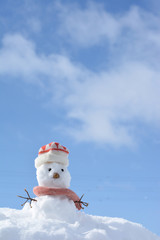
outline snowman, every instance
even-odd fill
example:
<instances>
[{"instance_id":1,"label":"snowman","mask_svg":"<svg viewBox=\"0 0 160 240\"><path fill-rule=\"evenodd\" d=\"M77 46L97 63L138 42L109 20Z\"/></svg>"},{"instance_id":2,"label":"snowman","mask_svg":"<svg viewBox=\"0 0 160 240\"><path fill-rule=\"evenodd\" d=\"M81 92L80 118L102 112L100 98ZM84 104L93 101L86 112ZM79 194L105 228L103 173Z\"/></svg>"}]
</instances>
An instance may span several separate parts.
<instances>
[{"instance_id":1,"label":"snowman","mask_svg":"<svg viewBox=\"0 0 160 240\"><path fill-rule=\"evenodd\" d=\"M35 203L33 203L33 208L37 208L37 206L42 209L46 211L47 208L47 216L49 213L52 217L54 213L60 217L60 211L63 219L65 211L65 217L68 210L72 215L75 210L81 210L82 206L81 204L83 203L76 193L69 189L70 186L71 176L67 168L69 164L69 158L68 160L69 151L67 148L56 142L52 142L40 148L38 156L35 160L36 174L37 176L38 186L34 187L33 191L37 198Z\"/></svg>"}]
</instances>

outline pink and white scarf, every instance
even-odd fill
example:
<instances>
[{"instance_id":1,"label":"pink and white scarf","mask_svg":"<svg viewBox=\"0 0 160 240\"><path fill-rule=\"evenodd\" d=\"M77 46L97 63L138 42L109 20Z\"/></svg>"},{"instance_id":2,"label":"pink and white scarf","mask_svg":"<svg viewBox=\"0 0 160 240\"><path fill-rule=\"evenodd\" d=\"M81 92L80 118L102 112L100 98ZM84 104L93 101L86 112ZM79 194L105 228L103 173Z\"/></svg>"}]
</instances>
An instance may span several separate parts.
<instances>
[{"instance_id":1,"label":"pink and white scarf","mask_svg":"<svg viewBox=\"0 0 160 240\"><path fill-rule=\"evenodd\" d=\"M82 206L80 200L80 199L77 195L76 193L69 189L65 188L51 188L39 186L37 186L33 188L33 191L35 195L39 197L40 196L50 195L51 196L64 196L70 200L72 200L75 204L76 208L79 210L81 210Z\"/></svg>"}]
</instances>

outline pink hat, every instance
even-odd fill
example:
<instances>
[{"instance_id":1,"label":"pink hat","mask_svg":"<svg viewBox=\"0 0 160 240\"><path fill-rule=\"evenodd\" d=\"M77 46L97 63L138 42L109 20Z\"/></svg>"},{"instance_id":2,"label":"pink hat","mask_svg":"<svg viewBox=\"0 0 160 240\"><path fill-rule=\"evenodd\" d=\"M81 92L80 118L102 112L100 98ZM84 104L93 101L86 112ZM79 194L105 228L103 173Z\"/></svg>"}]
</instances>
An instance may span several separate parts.
<instances>
[{"instance_id":1,"label":"pink hat","mask_svg":"<svg viewBox=\"0 0 160 240\"><path fill-rule=\"evenodd\" d=\"M56 142L52 142L46 145L41 147L39 150L38 156L35 160L35 167L37 168L41 165L47 163L51 163L53 162L62 164L66 166L70 165L69 164L68 156L69 154L69 150L65 147Z\"/></svg>"}]
</instances>

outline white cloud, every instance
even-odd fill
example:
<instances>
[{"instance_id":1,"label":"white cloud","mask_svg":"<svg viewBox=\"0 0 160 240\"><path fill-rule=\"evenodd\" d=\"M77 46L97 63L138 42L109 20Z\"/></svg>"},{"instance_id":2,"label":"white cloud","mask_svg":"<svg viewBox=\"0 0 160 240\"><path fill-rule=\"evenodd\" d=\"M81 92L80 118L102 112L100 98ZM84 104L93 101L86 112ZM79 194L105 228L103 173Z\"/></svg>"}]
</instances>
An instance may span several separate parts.
<instances>
[{"instance_id":1,"label":"white cloud","mask_svg":"<svg viewBox=\"0 0 160 240\"><path fill-rule=\"evenodd\" d=\"M97 72L91 71L81 64L71 61L68 56L53 54L48 55L37 53L33 42L18 34L12 35L6 35L3 40L3 45L0 51L0 74L7 74L11 76L21 77L23 80L43 86L43 88L52 92L53 99L60 103L66 111L66 118L75 120L79 123L73 127L67 127L68 133L78 140L100 142L115 145L130 145L134 143L137 135L139 123L159 127L160 117L160 72L158 67L160 58L159 51L159 47L160 29L157 18L150 13L145 12L140 9L135 7L120 16L115 16L107 12L101 8L97 8L92 6L82 11L78 8L72 9L66 8L66 11L61 5L61 19L65 20L62 29L66 31L75 44L79 44L84 47L98 45L103 41L110 46L110 55L111 61L116 63L109 69Z\"/></svg>"},{"instance_id":2,"label":"white cloud","mask_svg":"<svg viewBox=\"0 0 160 240\"><path fill-rule=\"evenodd\" d=\"M81 9L74 5L69 7L63 6L65 5L58 4L58 8L61 14L60 13L61 19L61 27L60 32L63 34L67 34L72 41L85 46L91 46L97 44L102 40L104 40L104 38L108 38L110 41L114 41L114 40L117 36L119 32L120 26L118 21L109 13L104 10L100 5L96 4L91 4L90 3L89 8L83 9Z\"/></svg>"},{"instance_id":3,"label":"white cloud","mask_svg":"<svg viewBox=\"0 0 160 240\"><path fill-rule=\"evenodd\" d=\"M83 122L82 128L78 130L76 128L74 135L83 140L85 139L100 142L100 141L118 145L125 144L132 144L136 123L139 122L149 124L159 125L158 122L160 119L160 101L159 96L160 88L159 73L154 71L141 63L130 62L125 65L118 71L105 72L100 74L95 75L92 79L88 78L83 84L79 84L73 93L69 96L67 96L67 102L70 107L69 116L77 119Z\"/></svg>"},{"instance_id":4,"label":"white cloud","mask_svg":"<svg viewBox=\"0 0 160 240\"><path fill-rule=\"evenodd\" d=\"M13 35L6 35L3 39L2 43L3 45L0 51L0 74L7 74L13 76L18 76L22 77L25 81L32 82L32 83L36 82L40 85L43 76L53 80L54 80L54 83L62 81L65 79L72 80L73 77L80 71L77 67L73 65L67 57L60 55L56 54L52 54L47 56L43 54L38 54L36 51L35 46L33 42L27 39L20 34L15 34Z\"/></svg>"},{"instance_id":5,"label":"white cloud","mask_svg":"<svg viewBox=\"0 0 160 240\"><path fill-rule=\"evenodd\" d=\"M58 8L61 13L60 15L61 25L61 34L67 34L70 41L72 41L72 44L77 44L85 47L97 45L102 43L107 44L129 44L130 40L132 44L136 42L136 46L138 44L138 40L143 41L144 47L149 41L159 45L159 41L156 40L160 38L159 33L160 29L159 22L160 18L151 13L145 11L136 6L132 6L128 11L122 13L112 14L106 11L103 5L98 4L94 3L90 3L87 8L81 8L76 5L70 6L69 7L59 4L58 3Z\"/></svg>"}]
</instances>

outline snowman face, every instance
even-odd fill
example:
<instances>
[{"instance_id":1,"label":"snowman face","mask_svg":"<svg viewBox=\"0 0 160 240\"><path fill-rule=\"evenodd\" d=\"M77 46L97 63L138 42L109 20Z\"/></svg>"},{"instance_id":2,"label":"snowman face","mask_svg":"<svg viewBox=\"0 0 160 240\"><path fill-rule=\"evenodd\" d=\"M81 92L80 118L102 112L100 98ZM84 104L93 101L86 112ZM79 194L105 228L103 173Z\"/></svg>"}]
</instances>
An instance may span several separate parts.
<instances>
[{"instance_id":1,"label":"snowman face","mask_svg":"<svg viewBox=\"0 0 160 240\"><path fill-rule=\"evenodd\" d=\"M56 188L68 188L70 185L71 178L70 174L68 170L65 166L58 163L46 163L37 168L37 178L39 186L49 187Z\"/></svg>"}]
</instances>

